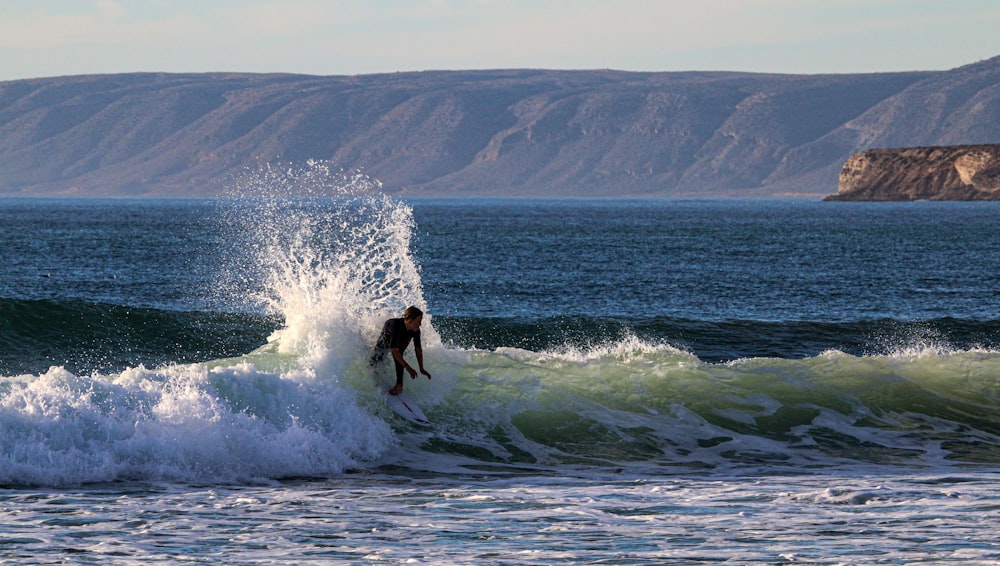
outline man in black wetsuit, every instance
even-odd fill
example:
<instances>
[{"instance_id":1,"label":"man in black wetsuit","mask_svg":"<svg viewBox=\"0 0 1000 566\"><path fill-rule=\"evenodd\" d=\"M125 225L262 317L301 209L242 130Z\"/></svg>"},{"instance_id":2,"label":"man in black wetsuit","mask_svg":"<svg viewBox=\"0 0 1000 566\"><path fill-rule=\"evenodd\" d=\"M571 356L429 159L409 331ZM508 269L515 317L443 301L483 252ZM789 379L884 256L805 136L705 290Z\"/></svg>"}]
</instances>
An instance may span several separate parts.
<instances>
[{"instance_id":1,"label":"man in black wetsuit","mask_svg":"<svg viewBox=\"0 0 1000 566\"><path fill-rule=\"evenodd\" d=\"M370 362L372 367L385 358L386 349L390 352L394 362L396 375L396 384L388 393L392 395L397 395L403 390L403 373L404 369L410 373L411 379L415 379L418 372L408 364L403 357L403 353L412 341L414 345L414 351L420 372L431 380L431 374L424 369L422 350L420 340L420 329L423 313L419 308L412 306L404 310L403 317L390 319L385 322Z\"/></svg>"}]
</instances>

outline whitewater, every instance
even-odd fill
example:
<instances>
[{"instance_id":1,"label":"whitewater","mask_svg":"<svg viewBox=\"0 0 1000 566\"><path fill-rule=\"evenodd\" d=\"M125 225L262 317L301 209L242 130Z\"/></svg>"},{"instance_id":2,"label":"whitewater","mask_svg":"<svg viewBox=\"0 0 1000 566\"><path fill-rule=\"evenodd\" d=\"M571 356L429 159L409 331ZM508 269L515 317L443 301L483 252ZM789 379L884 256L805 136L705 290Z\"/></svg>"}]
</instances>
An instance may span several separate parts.
<instances>
[{"instance_id":1,"label":"whitewater","mask_svg":"<svg viewBox=\"0 0 1000 566\"><path fill-rule=\"evenodd\" d=\"M122 203L2 202L7 265L19 266L2 289L4 377L0 378L0 556L13 563L176 563L618 563L996 563L1000 550L992 535L999 512L996 465L1000 458L1000 354L987 286L955 294L951 307L916 319L856 316L851 312L804 290L776 299L785 309L811 299L829 311L821 320L753 315L775 288L743 264L715 260L711 278L691 263L705 243L673 221L654 230L636 219L667 204L406 202L384 195L373 178L313 163L263 169L236 182L233 197L218 202L129 204L130 221L109 228L108 214ZM388 410L367 361L380 323L412 303L426 310L422 342L432 379L407 380L406 387L434 424L415 428ZM662 238L676 251L652 250L664 268L614 249L614 231L634 246L639 233ZM922 288L947 280L955 266L936 257L921 259ZM687 289L687 276L692 300L657 309L658 285ZM616 227L577 241L581 218L599 222L615 208ZM774 245L757 223L732 240L745 254L753 233ZM987 246L977 259L977 273L1000 261L1000 250ZM683 305L711 302L697 288L714 295L716 312L702 308L697 319ZM39 227L56 213L66 233L44 233ZM41 267L36 248L44 238L57 249ZM736 206L695 202L675 206L721 211ZM801 253L768 249L811 270ZM208 222L177 228L191 209ZM722 295L742 279L741 304ZM721 256L730 251L716 233L706 235ZM913 304L882 304L877 308L913 312ZM964 296L987 296L963 312ZM564 282L573 252L577 277ZM613 292L601 286L620 276Z\"/></svg>"}]
</instances>

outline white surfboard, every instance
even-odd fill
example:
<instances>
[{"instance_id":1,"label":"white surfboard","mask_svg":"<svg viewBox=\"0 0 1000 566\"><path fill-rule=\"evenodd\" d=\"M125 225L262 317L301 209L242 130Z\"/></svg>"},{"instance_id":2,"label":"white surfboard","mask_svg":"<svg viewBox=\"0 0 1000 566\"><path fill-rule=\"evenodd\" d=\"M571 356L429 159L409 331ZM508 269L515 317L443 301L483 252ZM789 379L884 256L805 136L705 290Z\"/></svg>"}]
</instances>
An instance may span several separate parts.
<instances>
[{"instance_id":1,"label":"white surfboard","mask_svg":"<svg viewBox=\"0 0 1000 566\"><path fill-rule=\"evenodd\" d=\"M419 407L404 391L396 395L391 395L386 392L385 394L387 405L395 412L412 423L428 427L431 423L427 418Z\"/></svg>"}]
</instances>

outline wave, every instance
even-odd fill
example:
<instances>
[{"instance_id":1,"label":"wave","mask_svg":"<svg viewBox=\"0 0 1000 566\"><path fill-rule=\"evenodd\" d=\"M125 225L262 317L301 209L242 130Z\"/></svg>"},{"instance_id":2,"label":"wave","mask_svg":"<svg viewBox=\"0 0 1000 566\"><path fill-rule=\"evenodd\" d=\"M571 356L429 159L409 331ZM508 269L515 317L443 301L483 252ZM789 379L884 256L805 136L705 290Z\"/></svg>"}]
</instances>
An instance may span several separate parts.
<instances>
[{"instance_id":1,"label":"wave","mask_svg":"<svg viewBox=\"0 0 1000 566\"><path fill-rule=\"evenodd\" d=\"M580 464L665 469L730 469L734 466L786 466L796 470L850 464L940 466L998 462L1000 443L999 390L995 377L1000 369L1000 352L983 350L949 351L930 349L883 355L855 356L834 350L805 359L752 358L712 364L678 349L626 339L615 345L596 349L543 354L513 349L457 354L456 381L441 404L431 398L427 415L450 431L460 431L443 444L428 434L425 447L503 464L550 465Z\"/></svg>"},{"instance_id":2,"label":"wave","mask_svg":"<svg viewBox=\"0 0 1000 566\"><path fill-rule=\"evenodd\" d=\"M708 321L666 317L632 318L574 316L534 318L496 318L441 316L435 318L435 326L449 344L465 348L483 348L514 347L535 351L545 351L573 345L577 347L596 347L634 336L650 343L666 344L696 354L702 361L717 362L756 357L803 358L816 356L828 350L837 350L855 355L888 354L900 351L931 348L949 350L1000 348L1000 320L973 320L947 317L927 320L906 320L886 319L832 322L819 320L773 321L741 320Z\"/></svg>"},{"instance_id":3,"label":"wave","mask_svg":"<svg viewBox=\"0 0 1000 566\"><path fill-rule=\"evenodd\" d=\"M140 365L155 365L209 360L248 352L266 343L267 336L281 324L280 317L257 314L208 312L183 312L79 301L0 299L0 376L42 372L53 366L62 366L78 373L97 371L119 370Z\"/></svg>"},{"instance_id":4,"label":"wave","mask_svg":"<svg viewBox=\"0 0 1000 566\"><path fill-rule=\"evenodd\" d=\"M632 338L600 348L539 353L513 348L478 350L434 346L424 351L434 379L407 380L407 389L434 424L431 428L414 427L391 412L372 383L365 349L341 361L342 374L323 373L275 342L244 356L201 363L131 368L118 373L77 375L62 368L0 380L0 485L64 485L93 482L162 480L207 483L255 482L292 477L328 477L350 470L405 469L415 472L560 474L623 470L663 473L730 473L742 469L789 473L840 466L948 468L1000 463L1000 390L994 377L1000 372L1000 351L924 351L859 357L836 351L805 359L754 358L711 364L681 350Z\"/></svg>"},{"instance_id":5,"label":"wave","mask_svg":"<svg viewBox=\"0 0 1000 566\"><path fill-rule=\"evenodd\" d=\"M647 319L612 319L596 317L496 318L435 315L434 328L448 346L463 349L517 348L536 352L555 351L567 348L596 348L634 336L646 342L680 348L707 362L723 362L746 358L771 357L794 359L816 356L830 349L856 355L890 354L901 351L935 349L950 351L999 348L1000 320L981 321L950 318L914 321L886 319L851 322L799 321L781 322L751 321L704 321L659 317ZM239 355L263 345L274 331L287 327L283 313L178 311L80 301L0 299L0 376L42 372L57 364L77 373L125 369L129 367L194 362Z\"/></svg>"},{"instance_id":6,"label":"wave","mask_svg":"<svg viewBox=\"0 0 1000 566\"><path fill-rule=\"evenodd\" d=\"M0 485L63 485L75 483L157 479L209 482L239 482L300 475L326 475L371 464L393 443L390 425L366 408L348 381L348 365L372 343L378 322L411 304L424 306L418 271L409 251L413 210L379 193L377 183L360 174L333 171L327 164L311 162L303 166L263 167L235 183L241 193L221 218L232 252L218 294L230 297L235 311L264 313L259 315L188 314L75 302L6 300L12 324L2 332L6 343L19 350L6 356L16 361L0 381ZM425 347L440 344L432 327L425 331ZM60 365L51 352L78 357ZM257 341L264 330L270 331L262 348ZM104 352L105 359L86 359L93 352ZM112 366L122 361L130 366L120 371ZM44 372L33 368L54 361ZM208 325L212 333L191 331ZM203 361L185 363L186 354ZM136 356L151 363L132 364ZM280 328L267 328L280 318Z\"/></svg>"},{"instance_id":7,"label":"wave","mask_svg":"<svg viewBox=\"0 0 1000 566\"><path fill-rule=\"evenodd\" d=\"M984 341L997 323L945 320L893 330L893 323L709 323L682 320L616 321L568 318L512 321L425 316L423 342L430 379L407 380L406 387L434 424L417 429L389 411L373 381L367 358L381 321L411 304L426 308L419 271L408 247L414 224L410 208L381 194L373 180L310 163L305 168L267 169L243 182L260 188L226 219L242 237L233 239L250 271L228 291L263 314L180 313L78 302L0 300L10 315L2 332L8 366L0 380L0 486L61 485L112 481L253 482L292 477L324 477L354 470L556 474L619 471L726 473L743 468L795 471L841 466L898 466L941 467L995 465L1000 459L1000 352ZM852 334L870 337L853 352L843 344ZM720 346L714 358L697 350L713 341ZM751 356L739 344L756 345Z\"/></svg>"}]
</instances>

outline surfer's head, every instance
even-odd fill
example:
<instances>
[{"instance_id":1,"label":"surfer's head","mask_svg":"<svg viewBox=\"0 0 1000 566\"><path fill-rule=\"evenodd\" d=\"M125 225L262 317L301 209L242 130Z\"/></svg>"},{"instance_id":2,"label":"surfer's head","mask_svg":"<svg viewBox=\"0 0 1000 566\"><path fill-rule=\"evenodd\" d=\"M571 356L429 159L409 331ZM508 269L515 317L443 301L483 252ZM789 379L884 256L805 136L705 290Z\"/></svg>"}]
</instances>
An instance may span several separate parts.
<instances>
[{"instance_id":1,"label":"surfer's head","mask_svg":"<svg viewBox=\"0 0 1000 566\"><path fill-rule=\"evenodd\" d=\"M404 323L410 331L415 331L419 329L422 321L423 312L415 306L410 306L404 311L403 316Z\"/></svg>"}]
</instances>

